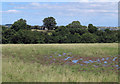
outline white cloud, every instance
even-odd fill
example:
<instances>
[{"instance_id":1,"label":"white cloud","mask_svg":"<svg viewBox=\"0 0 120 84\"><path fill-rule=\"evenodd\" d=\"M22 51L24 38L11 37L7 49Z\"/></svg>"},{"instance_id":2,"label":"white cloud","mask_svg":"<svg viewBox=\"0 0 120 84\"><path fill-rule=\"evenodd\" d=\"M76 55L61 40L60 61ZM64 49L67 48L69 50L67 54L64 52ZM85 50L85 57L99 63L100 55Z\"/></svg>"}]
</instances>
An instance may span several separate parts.
<instances>
[{"instance_id":1,"label":"white cloud","mask_svg":"<svg viewBox=\"0 0 120 84\"><path fill-rule=\"evenodd\" d=\"M0 11L3 13L19 13L21 11L15 10L9 10L5 11Z\"/></svg>"},{"instance_id":2,"label":"white cloud","mask_svg":"<svg viewBox=\"0 0 120 84\"><path fill-rule=\"evenodd\" d=\"M118 2L120 0L20 0L22 1L16 0L2 0L2 2Z\"/></svg>"},{"instance_id":3,"label":"white cloud","mask_svg":"<svg viewBox=\"0 0 120 84\"><path fill-rule=\"evenodd\" d=\"M50 3L42 3L44 4L37 2L39 3L36 2L28 4L31 5L27 7L29 8L29 7L38 9L41 8L53 9L57 9L64 8L60 5L54 4L51 5Z\"/></svg>"},{"instance_id":4,"label":"white cloud","mask_svg":"<svg viewBox=\"0 0 120 84\"><path fill-rule=\"evenodd\" d=\"M118 2L120 0L89 0L89 2Z\"/></svg>"},{"instance_id":5,"label":"white cloud","mask_svg":"<svg viewBox=\"0 0 120 84\"><path fill-rule=\"evenodd\" d=\"M22 6L20 7L13 7L16 9L23 9L27 8Z\"/></svg>"},{"instance_id":6,"label":"white cloud","mask_svg":"<svg viewBox=\"0 0 120 84\"><path fill-rule=\"evenodd\" d=\"M88 9L68 9L68 11L75 12L77 13L80 12L84 13L85 12L98 13L98 12L105 13L118 13L118 10L100 10Z\"/></svg>"},{"instance_id":7,"label":"white cloud","mask_svg":"<svg viewBox=\"0 0 120 84\"><path fill-rule=\"evenodd\" d=\"M34 2L30 4L33 6L40 6L40 3Z\"/></svg>"}]
</instances>

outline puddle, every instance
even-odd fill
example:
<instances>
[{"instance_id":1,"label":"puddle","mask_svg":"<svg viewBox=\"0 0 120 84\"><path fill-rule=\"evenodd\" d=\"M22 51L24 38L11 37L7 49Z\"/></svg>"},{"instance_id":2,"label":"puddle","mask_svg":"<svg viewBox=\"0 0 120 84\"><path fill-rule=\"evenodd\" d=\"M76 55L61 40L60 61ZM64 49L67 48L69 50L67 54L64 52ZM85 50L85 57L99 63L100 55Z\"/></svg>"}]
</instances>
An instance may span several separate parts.
<instances>
[{"instance_id":1,"label":"puddle","mask_svg":"<svg viewBox=\"0 0 120 84\"><path fill-rule=\"evenodd\" d=\"M94 61L90 60L89 60L92 64Z\"/></svg>"},{"instance_id":2,"label":"puddle","mask_svg":"<svg viewBox=\"0 0 120 84\"><path fill-rule=\"evenodd\" d=\"M104 61L104 63L107 63L107 61Z\"/></svg>"},{"instance_id":3,"label":"puddle","mask_svg":"<svg viewBox=\"0 0 120 84\"><path fill-rule=\"evenodd\" d=\"M77 63L79 61L77 60L72 60L73 63Z\"/></svg>"},{"instance_id":4,"label":"puddle","mask_svg":"<svg viewBox=\"0 0 120 84\"><path fill-rule=\"evenodd\" d=\"M118 58L116 57L112 60L114 61Z\"/></svg>"},{"instance_id":5,"label":"puddle","mask_svg":"<svg viewBox=\"0 0 120 84\"><path fill-rule=\"evenodd\" d=\"M72 57L68 57L63 60L67 60Z\"/></svg>"},{"instance_id":6,"label":"puddle","mask_svg":"<svg viewBox=\"0 0 120 84\"><path fill-rule=\"evenodd\" d=\"M119 69L120 68L117 63L116 59L119 59L116 57L111 56L113 57L109 56L111 57L76 57L78 56L73 57L72 55L69 55L73 53L68 52L70 53L64 53L60 54L62 53L58 54L60 53L54 53L57 55L54 55L58 57L59 58L54 58L54 56L51 56L47 58L50 60L54 63L55 62L55 63L59 63L62 62L64 64L70 64L68 65L76 64L80 64L81 68L83 66L94 66L94 68L101 67L113 67L113 69ZM62 58L58 56L60 56L64 57ZM69 61L70 58L71 61ZM57 62L54 61L59 61ZM51 59L52 57L52 60Z\"/></svg>"},{"instance_id":7,"label":"puddle","mask_svg":"<svg viewBox=\"0 0 120 84\"><path fill-rule=\"evenodd\" d=\"M87 61L84 61L84 63L88 63L87 64L91 62Z\"/></svg>"}]
</instances>

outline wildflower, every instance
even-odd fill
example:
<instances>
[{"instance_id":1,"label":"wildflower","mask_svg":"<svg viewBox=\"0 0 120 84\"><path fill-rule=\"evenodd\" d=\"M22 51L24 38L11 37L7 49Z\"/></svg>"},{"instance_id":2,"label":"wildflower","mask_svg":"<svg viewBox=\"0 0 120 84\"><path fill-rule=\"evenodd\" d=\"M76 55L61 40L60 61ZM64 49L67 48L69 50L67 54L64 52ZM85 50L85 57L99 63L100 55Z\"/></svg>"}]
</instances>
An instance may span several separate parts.
<instances>
[{"instance_id":1,"label":"wildflower","mask_svg":"<svg viewBox=\"0 0 120 84\"><path fill-rule=\"evenodd\" d=\"M63 53L63 56L67 54L65 53Z\"/></svg>"},{"instance_id":2,"label":"wildflower","mask_svg":"<svg viewBox=\"0 0 120 84\"><path fill-rule=\"evenodd\" d=\"M108 57L105 59L108 60L110 58Z\"/></svg>"},{"instance_id":3,"label":"wildflower","mask_svg":"<svg viewBox=\"0 0 120 84\"><path fill-rule=\"evenodd\" d=\"M80 65L83 66L83 64Z\"/></svg>"},{"instance_id":4,"label":"wildflower","mask_svg":"<svg viewBox=\"0 0 120 84\"><path fill-rule=\"evenodd\" d=\"M100 62L100 59L96 60L99 62Z\"/></svg>"},{"instance_id":5,"label":"wildflower","mask_svg":"<svg viewBox=\"0 0 120 84\"><path fill-rule=\"evenodd\" d=\"M84 61L84 63L89 63L89 61Z\"/></svg>"},{"instance_id":6,"label":"wildflower","mask_svg":"<svg viewBox=\"0 0 120 84\"><path fill-rule=\"evenodd\" d=\"M100 59L103 60L104 60L104 58Z\"/></svg>"},{"instance_id":7,"label":"wildflower","mask_svg":"<svg viewBox=\"0 0 120 84\"><path fill-rule=\"evenodd\" d=\"M58 56L63 56L59 54Z\"/></svg>"}]
</instances>

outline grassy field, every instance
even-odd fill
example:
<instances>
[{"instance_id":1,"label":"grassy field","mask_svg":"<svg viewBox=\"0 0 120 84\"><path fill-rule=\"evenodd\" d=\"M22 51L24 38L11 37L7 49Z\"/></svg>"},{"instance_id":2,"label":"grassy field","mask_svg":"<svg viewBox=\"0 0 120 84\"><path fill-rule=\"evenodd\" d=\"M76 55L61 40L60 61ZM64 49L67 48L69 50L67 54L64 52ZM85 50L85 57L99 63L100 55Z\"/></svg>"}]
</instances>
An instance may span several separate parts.
<instances>
[{"instance_id":1,"label":"grassy field","mask_svg":"<svg viewBox=\"0 0 120 84\"><path fill-rule=\"evenodd\" d=\"M118 80L118 70L116 66L118 65L117 59L118 51L118 44L116 43L105 43L99 44L95 43L97 44L6 44L2 45L2 55L3 59L2 66L2 78L3 82L117 82Z\"/></svg>"}]
</instances>

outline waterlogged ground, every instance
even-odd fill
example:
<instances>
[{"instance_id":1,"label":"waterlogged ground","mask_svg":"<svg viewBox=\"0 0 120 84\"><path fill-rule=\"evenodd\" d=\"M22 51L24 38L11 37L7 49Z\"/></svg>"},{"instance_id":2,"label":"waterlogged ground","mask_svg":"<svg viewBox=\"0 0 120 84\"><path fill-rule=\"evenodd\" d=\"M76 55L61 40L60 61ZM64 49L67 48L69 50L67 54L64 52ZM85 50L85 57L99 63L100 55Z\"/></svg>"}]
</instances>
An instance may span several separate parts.
<instances>
[{"instance_id":1,"label":"waterlogged ground","mask_svg":"<svg viewBox=\"0 0 120 84\"><path fill-rule=\"evenodd\" d=\"M64 53L60 54L56 52L52 55L48 56L44 56L44 60L45 64L52 64L63 65L67 65L65 64L72 66L72 65L76 65L80 67L80 68L77 69L80 71L91 71L95 70L100 71L108 71L106 72L111 71L118 73L118 69L120 68L118 65L118 57L117 55L115 56L97 57L91 57L93 56L89 57L76 56L72 55L72 54L71 52L67 53ZM38 58L39 60L39 57Z\"/></svg>"},{"instance_id":2,"label":"waterlogged ground","mask_svg":"<svg viewBox=\"0 0 120 84\"><path fill-rule=\"evenodd\" d=\"M3 48L3 81L7 82L12 81L16 81L22 82L20 81L35 82L117 82L118 80L118 71L120 68L118 65L118 57L117 52L118 54L117 48L118 50L117 44L73 44L71 45L65 44L39 45L35 45L29 44L31 45L4 45Z\"/></svg>"}]
</instances>

